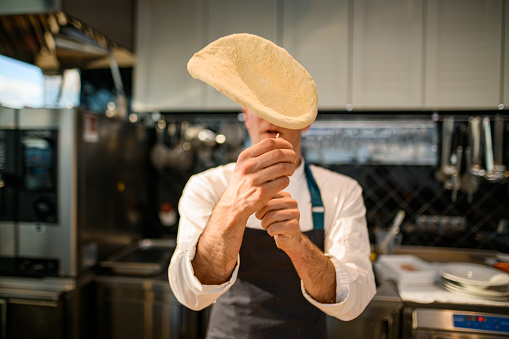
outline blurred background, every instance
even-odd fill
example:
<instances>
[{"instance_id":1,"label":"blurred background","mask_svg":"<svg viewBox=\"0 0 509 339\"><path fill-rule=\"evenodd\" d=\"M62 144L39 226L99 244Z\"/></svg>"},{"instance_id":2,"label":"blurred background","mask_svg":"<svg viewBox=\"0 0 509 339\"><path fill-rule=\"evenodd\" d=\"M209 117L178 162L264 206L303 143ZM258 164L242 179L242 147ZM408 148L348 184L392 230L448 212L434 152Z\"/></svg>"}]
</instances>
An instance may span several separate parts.
<instances>
[{"instance_id":1,"label":"blurred background","mask_svg":"<svg viewBox=\"0 0 509 339\"><path fill-rule=\"evenodd\" d=\"M17 326L18 309L43 319L38 338L115 337L143 336L123 323L122 313L139 312L139 317L148 317L141 307L146 301L142 286L150 285L157 301L166 302L151 321L165 325L141 327L146 338L203 336L204 314L187 311L173 298L164 273L178 229L178 201L189 176L212 167L235 161L241 150L249 145L240 106L209 86L191 78L185 67L192 54L223 35L245 32L257 34L283 47L308 70L318 86L319 112L317 120L303 136L303 153L307 161L355 178L362 185L374 255L378 254L377 239L386 234L400 210L404 212L397 239L401 246L509 253L509 128L507 108L509 97L509 6L505 0L339 0L264 0L251 2L227 0L191 0L5 1L0 4L0 275L0 310L11 322L2 323L0 339L30 337L30 329ZM7 293L20 284L47 295L44 301L54 303L50 311L37 303L26 309L10 299L39 300L33 294Z\"/></svg>"}]
</instances>

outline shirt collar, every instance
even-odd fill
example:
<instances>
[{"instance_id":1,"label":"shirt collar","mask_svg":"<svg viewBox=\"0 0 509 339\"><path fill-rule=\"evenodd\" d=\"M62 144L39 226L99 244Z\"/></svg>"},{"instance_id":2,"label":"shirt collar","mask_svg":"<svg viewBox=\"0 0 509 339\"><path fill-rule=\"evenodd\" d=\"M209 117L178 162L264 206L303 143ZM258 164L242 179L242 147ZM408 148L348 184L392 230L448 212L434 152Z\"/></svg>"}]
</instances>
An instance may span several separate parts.
<instances>
[{"instance_id":1,"label":"shirt collar","mask_svg":"<svg viewBox=\"0 0 509 339\"><path fill-rule=\"evenodd\" d=\"M304 163L304 159L301 158L301 162L297 168L295 169L294 173L291 177L291 180L295 180L297 181L303 178L305 179Z\"/></svg>"}]
</instances>

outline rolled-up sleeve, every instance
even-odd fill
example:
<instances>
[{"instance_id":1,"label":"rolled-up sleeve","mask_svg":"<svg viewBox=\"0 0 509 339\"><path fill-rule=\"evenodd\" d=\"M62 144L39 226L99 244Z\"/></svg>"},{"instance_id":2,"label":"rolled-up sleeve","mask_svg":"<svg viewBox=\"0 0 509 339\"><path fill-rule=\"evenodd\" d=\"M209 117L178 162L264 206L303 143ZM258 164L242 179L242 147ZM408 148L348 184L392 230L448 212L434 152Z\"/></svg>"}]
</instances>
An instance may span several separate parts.
<instances>
[{"instance_id":1,"label":"rolled-up sleeve","mask_svg":"<svg viewBox=\"0 0 509 339\"><path fill-rule=\"evenodd\" d=\"M195 277L191 261L194 259L195 249L185 249L185 246L178 246L173 255L168 271L170 285L175 296L180 303L193 310L200 310L210 305L231 287L236 280L238 272L239 260L229 281L219 285L204 285Z\"/></svg>"},{"instance_id":2,"label":"rolled-up sleeve","mask_svg":"<svg viewBox=\"0 0 509 339\"><path fill-rule=\"evenodd\" d=\"M212 304L217 298L228 290L237 279L238 269L241 259L237 257L237 264L229 281L219 285L202 285L195 275L192 264L196 251L197 242L207 223L213 209L226 185L226 180L219 180L211 181L207 179L215 171L220 171L224 168L218 168L207 172L201 175L191 177L185 187L179 203L179 213L180 217L176 248L172 256L168 270L168 277L173 294L180 303L193 310L200 310Z\"/></svg>"}]
</instances>

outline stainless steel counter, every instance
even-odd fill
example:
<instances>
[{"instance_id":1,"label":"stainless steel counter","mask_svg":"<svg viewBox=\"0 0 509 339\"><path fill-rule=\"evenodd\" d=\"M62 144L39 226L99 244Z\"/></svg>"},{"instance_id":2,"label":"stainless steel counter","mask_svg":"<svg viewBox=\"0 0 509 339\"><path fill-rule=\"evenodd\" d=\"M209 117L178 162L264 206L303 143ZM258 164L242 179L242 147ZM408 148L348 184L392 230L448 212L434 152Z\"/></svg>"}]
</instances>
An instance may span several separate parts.
<instances>
[{"instance_id":1,"label":"stainless steel counter","mask_svg":"<svg viewBox=\"0 0 509 339\"><path fill-rule=\"evenodd\" d=\"M125 276L105 275L96 277L97 295L97 311L96 315L97 329L96 339L162 338L201 338L202 329L200 313L188 309L179 303L173 294L169 285L166 270L160 274L153 276Z\"/></svg>"},{"instance_id":2,"label":"stainless steel counter","mask_svg":"<svg viewBox=\"0 0 509 339\"><path fill-rule=\"evenodd\" d=\"M14 277L0 277L0 297L7 298L26 298L44 300L57 301L62 293L71 292L76 288L76 280L69 278L36 278Z\"/></svg>"}]
</instances>

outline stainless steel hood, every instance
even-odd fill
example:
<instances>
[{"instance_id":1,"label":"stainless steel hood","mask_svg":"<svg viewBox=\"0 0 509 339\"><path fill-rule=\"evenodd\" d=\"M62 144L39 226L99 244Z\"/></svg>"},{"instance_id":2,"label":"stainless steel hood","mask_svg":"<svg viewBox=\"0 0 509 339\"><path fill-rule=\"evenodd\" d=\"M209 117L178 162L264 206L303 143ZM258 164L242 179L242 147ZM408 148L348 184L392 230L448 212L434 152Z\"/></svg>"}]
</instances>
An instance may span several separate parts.
<instances>
[{"instance_id":1,"label":"stainless steel hood","mask_svg":"<svg viewBox=\"0 0 509 339\"><path fill-rule=\"evenodd\" d=\"M94 0L85 2L77 0L3 0L0 4L0 54L39 66L45 73L60 72L64 69L75 68L83 69L96 68L110 68L112 57L120 67L131 67L134 63L134 57L132 53L133 1L117 0Z\"/></svg>"}]
</instances>

